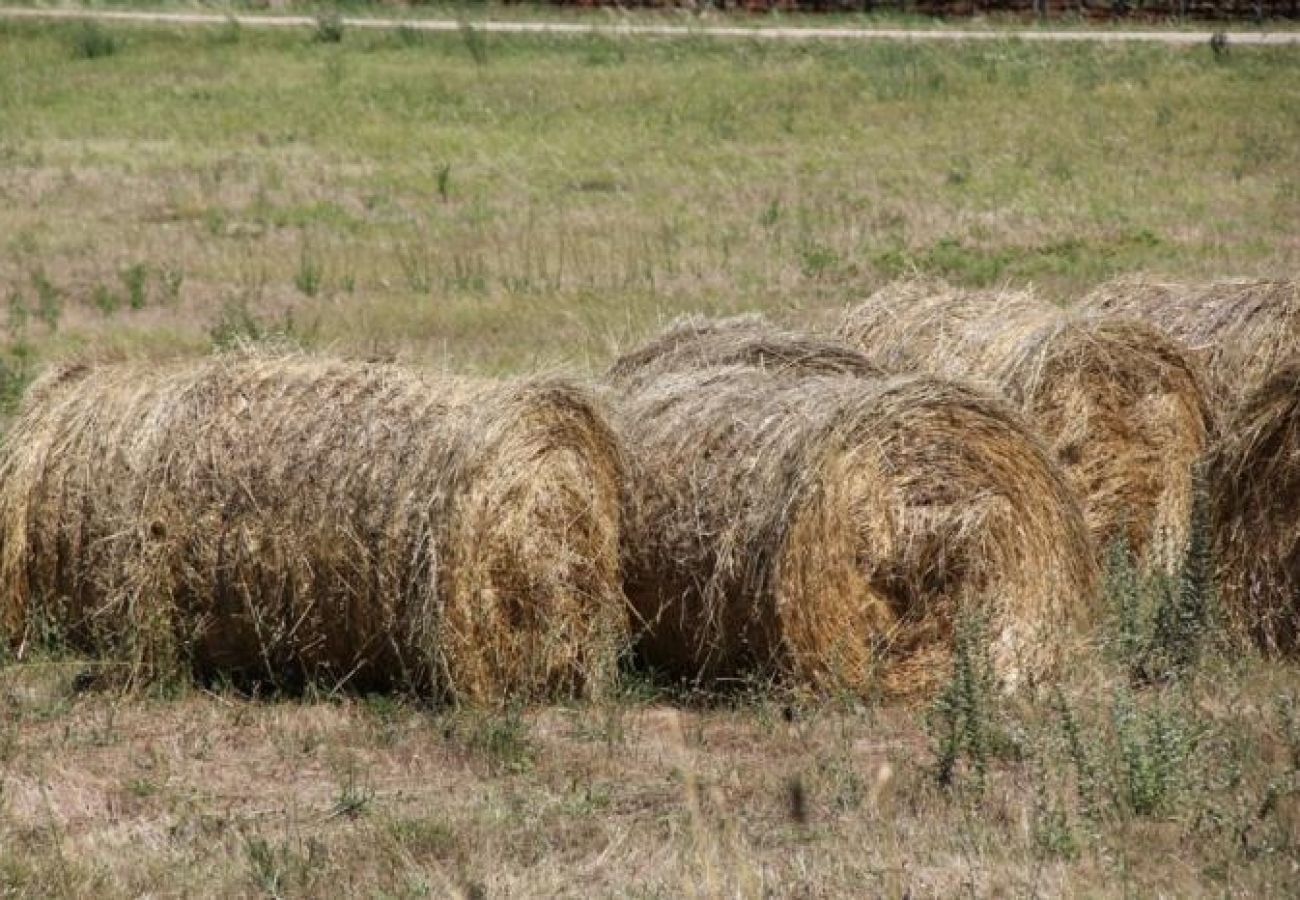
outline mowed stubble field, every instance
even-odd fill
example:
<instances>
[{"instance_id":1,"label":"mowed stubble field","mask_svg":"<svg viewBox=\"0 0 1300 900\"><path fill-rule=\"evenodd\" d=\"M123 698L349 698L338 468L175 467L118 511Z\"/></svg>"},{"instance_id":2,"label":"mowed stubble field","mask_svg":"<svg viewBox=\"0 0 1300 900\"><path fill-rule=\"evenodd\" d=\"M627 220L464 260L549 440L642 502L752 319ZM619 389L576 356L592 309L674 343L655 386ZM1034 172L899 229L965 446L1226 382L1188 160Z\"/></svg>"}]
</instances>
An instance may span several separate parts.
<instances>
[{"instance_id":1,"label":"mowed stubble field","mask_svg":"<svg viewBox=\"0 0 1300 900\"><path fill-rule=\"evenodd\" d=\"M255 33L230 27L185 31L0 25L0 271L4 398L10 405L48 360L171 357L262 339L491 374L555 367L590 373L679 313L760 310L794 323L824 322L883 282L918 271L966 285L1031 284L1062 302L1122 271L1293 276L1300 263L1300 57L1292 50L1020 45L813 46L388 34ZM1005 702L967 672L936 707L901 708L836 698L815 702L757 683L720 697L683 695L636 674L609 700L545 708L437 710L405 698L332 695L250 698L220 685L121 690L112 668L71 655L55 639L0 668L0 896L882 895L1292 895L1300 886L1300 681L1293 666L1234 653L1208 628L1189 668L1151 683L1149 660L1161 651L1155 589L1115 590L1093 656L1055 689Z\"/></svg>"}]
</instances>

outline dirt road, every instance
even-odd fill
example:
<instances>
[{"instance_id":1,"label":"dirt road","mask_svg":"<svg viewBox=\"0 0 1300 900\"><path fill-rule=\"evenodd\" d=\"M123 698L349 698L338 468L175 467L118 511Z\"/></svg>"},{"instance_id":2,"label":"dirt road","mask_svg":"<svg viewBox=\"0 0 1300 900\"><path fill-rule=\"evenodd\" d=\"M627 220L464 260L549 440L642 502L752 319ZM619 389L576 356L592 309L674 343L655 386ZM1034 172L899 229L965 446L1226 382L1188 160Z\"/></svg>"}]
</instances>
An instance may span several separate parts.
<instances>
[{"instance_id":1,"label":"dirt road","mask_svg":"<svg viewBox=\"0 0 1300 900\"><path fill-rule=\"evenodd\" d=\"M1210 42L1213 31L1044 30L1040 29L998 30L924 29L831 27L763 27L600 22L459 21L452 19L342 18L345 28L387 30L403 27L426 32L453 32L469 25L479 32L507 34L588 35L670 38L697 37L782 41L942 41L1015 40L1053 42L1151 42L1175 45L1196 45ZM90 19L103 22L189 26L222 25L232 20L248 28L305 28L317 25L314 17L285 15L221 15L208 13L58 9L0 8L0 19L67 20ZM1300 45L1300 30L1283 31L1231 31L1227 33L1228 45Z\"/></svg>"}]
</instances>

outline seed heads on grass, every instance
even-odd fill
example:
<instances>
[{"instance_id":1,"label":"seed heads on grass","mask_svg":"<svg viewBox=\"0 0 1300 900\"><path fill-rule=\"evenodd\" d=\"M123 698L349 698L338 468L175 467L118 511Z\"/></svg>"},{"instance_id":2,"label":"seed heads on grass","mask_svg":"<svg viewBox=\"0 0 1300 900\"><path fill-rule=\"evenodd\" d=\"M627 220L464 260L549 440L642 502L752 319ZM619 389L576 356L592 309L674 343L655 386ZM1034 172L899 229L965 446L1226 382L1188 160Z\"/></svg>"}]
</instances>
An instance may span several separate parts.
<instances>
[{"instance_id":1,"label":"seed heads on grass","mask_svg":"<svg viewBox=\"0 0 1300 900\"><path fill-rule=\"evenodd\" d=\"M179 302L181 290L184 280L184 270L179 266L169 266L162 267L159 274L161 281L164 302L169 305Z\"/></svg>"}]
</instances>

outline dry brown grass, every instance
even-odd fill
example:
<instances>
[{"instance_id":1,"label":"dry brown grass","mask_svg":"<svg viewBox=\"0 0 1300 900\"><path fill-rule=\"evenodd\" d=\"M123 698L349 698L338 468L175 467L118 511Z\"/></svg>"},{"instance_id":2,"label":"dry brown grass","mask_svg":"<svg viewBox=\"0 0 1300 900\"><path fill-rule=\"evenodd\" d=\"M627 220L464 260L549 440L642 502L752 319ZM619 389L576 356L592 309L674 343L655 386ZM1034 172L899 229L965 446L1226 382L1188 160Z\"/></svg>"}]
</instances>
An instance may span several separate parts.
<instances>
[{"instance_id":1,"label":"dry brown grass","mask_svg":"<svg viewBox=\"0 0 1300 900\"><path fill-rule=\"evenodd\" d=\"M1229 618L1241 635L1247 635L1266 651L1294 655L1300 648L1300 527L1296 512L1300 505L1300 361L1294 360L1275 369L1271 377L1242 402L1211 458L1211 518L1222 600Z\"/></svg>"},{"instance_id":2,"label":"dry brown grass","mask_svg":"<svg viewBox=\"0 0 1300 900\"><path fill-rule=\"evenodd\" d=\"M1150 278L1123 278L1100 286L1081 300L1081 307L1106 314L1142 319L1174 337L1203 363L1219 405L1230 408L1268 379L1275 368L1284 364L1300 350L1300 282L1242 278L1200 282L1167 281Z\"/></svg>"},{"instance_id":3,"label":"dry brown grass","mask_svg":"<svg viewBox=\"0 0 1300 900\"><path fill-rule=\"evenodd\" d=\"M1091 544L1076 504L1037 442L1008 407L971 390L928 378L856 378L824 374L825 355L805 338L783 352L764 354L760 365L698 366L702 353L677 348L684 363L675 369L660 355L638 350L615 365L610 376L615 412L630 452L631 494L625 514L624 565L628 596L642 620L641 654L649 664L680 676L711 681L779 675L806 687L898 696L925 694L947 673L955 621L962 613L988 618L996 670L1008 686L1022 685L1050 672L1066 653L1092 610L1097 577ZM636 358L648 359L654 374L637 371ZM843 350L830 342L828 352L837 359ZM706 345L718 334L704 328Z\"/></svg>"},{"instance_id":4,"label":"dry brown grass","mask_svg":"<svg viewBox=\"0 0 1300 900\"><path fill-rule=\"evenodd\" d=\"M1046 704L1026 708L1016 717L1018 750L991 758L985 792L943 788L934 780L931 744L912 709L797 706L787 722L779 706L760 697L737 707L628 703L540 708L515 717L472 710L435 713L381 699L271 702L194 692L162 702L75 691L76 665L13 665L0 669L0 766L5 790L0 812L0 886L14 898L257 897L578 897L951 896L1234 897L1294 896L1300 852L1300 796L1288 787L1297 737L1275 713L1274 698L1296 702L1294 670L1275 664L1196 680L1169 727L1197 730L1200 750L1181 770L1188 778L1158 815L1137 816L1111 803L1110 790L1125 791L1127 764L1151 761L1112 755L1113 708L1105 689L1066 687L1087 751L1098 764L1092 811L1081 808L1058 717ZM1103 660L1073 673L1092 685ZM1139 711L1164 702L1158 697L1139 697Z\"/></svg>"},{"instance_id":5,"label":"dry brown grass","mask_svg":"<svg viewBox=\"0 0 1300 900\"><path fill-rule=\"evenodd\" d=\"M584 391L560 379L538 378L501 383L419 375L402 368L298 356L232 354L194 363L66 368L40 383L7 438L0 507L4 623L20 646L41 626L56 626L78 647L124 654L142 673L156 673L184 659L198 670L283 683L310 679L332 686L401 687L470 700L599 689L609 675L627 616L618 581L620 452L602 416Z\"/></svg>"},{"instance_id":6,"label":"dry brown grass","mask_svg":"<svg viewBox=\"0 0 1300 900\"><path fill-rule=\"evenodd\" d=\"M1213 433L1214 423L1199 371L1170 339L1141 323L1088 318L1065 312L1027 292L966 292L938 282L910 282L885 288L851 311L840 328L843 334L887 366L901 371L924 371L987 384L1020 407L1047 444L1082 503L1091 532L1100 549L1123 536L1134 551L1153 564L1172 567L1186 544L1192 504L1194 469Z\"/></svg>"}]
</instances>

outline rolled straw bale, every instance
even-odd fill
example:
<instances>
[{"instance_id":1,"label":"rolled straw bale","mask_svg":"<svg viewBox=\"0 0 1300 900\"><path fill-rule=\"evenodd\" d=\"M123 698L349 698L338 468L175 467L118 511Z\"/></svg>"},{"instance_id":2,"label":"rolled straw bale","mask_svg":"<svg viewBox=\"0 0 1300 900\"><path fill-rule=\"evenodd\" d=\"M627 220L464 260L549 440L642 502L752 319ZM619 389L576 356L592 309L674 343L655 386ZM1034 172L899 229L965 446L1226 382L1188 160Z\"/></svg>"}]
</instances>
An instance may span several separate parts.
<instances>
[{"instance_id":1,"label":"rolled straw bale","mask_svg":"<svg viewBox=\"0 0 1300 900\"><path fill-rule=\"evenodd\" d=\"M1205 367L1214 397L1222 409L1229 410L1264 383L1275 369L1300 353L1300 282L1242 278L1196 283L1128 277L1102 285L1083 299L1079 308L1095 313L1141 319L1171 335Z\"/></svg>"},{"instance_id":2,"label":"rolled straw bale","mask_svg":"<svg viewBox=\"0 0 1300 900\"><path fill-rule=\"evenodd\" d=\"M1214 421L1200 371L1174 342L1145 323L1067 313L1027 292L965 292L937 282L912 282L886 288L849 312L840 334L889 367L901 371L920 371L987 384L1018 406L1045 441L1081 502L1096 545L1102 549L1120 537L1149 564L1171 568L1179 562L1188 537L1194 491L1194 469L1212 436Z\"/></svg>"},{"instance_id":3,"label":"rolled straw bale","mask_svg":"<svg viewBox=\"0 0 1300 900\"><path fill-rule=\"evenodd\" d=\"M955 622L963 611L986 621L994 669L1010 688L1051 673L1091 608L1097 577L1091 544L1078 507L1041 447L1010 408L973 390L927 378L858 378L763 365L684 366L645 377L624 357L609 374L613 411L628 446L630 487L624 517L624 584L640 623L639 653L647 663L668 673L707 681L776 676L807 688L904 697L927 694L948 674Z\"/></svg>"},{"instance_id":4,"label":"rolled straw bale","mask_svg":"<svg viewBox=\"0 0 1300 900\"><path fill-rule=\"evenodd\" d=\"M1239 635L1251 637L1264 651L1294 656L1300 653L1300 418L1300 357L1273 368L1273 374L1240 404L1209 460L1209 515L1221 601L1228 618Z\"/></svg>"},{"instance_id":5,"label":"rolled straw bale","mask_svg":"<svg viewBox=\"0 0 1300 900\"><path fill-rule=\"evenodd\" d=\"M831 337L781 329L759 314L747 314L721 319L689 315L672 323L660 334L619 358L608 373L610 380L654 379L663 373L688 368L729 365L752 366L773 371L796 371L803 374L846 375L872 377L887 373L855 347Z\"/></svg>"},{"instance_id":6,"label":"rolled straw bale","mask_svg":"<svg viewBox=\"0 0 1300 900\"><path fill-rule=\"evenodd\" d=\"M613 434L585 390L549 377L501 383L417 374L404 368L305 357L239 354L159 367L124 365L62 371L40 383L10 432L0 467L0 608L8 634L20 642L38 622L53 623L86 650L127 650L145 673L183 659L200 671L290 683L307 678L367 687L407 687L452 699L478 700L598 689L611 670L628 617L617 570L622 459Z\"/></svg>"}]
</instances>

